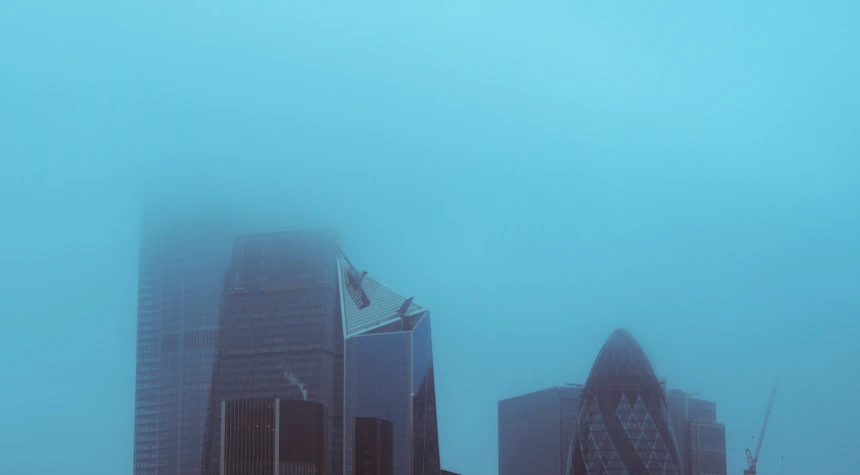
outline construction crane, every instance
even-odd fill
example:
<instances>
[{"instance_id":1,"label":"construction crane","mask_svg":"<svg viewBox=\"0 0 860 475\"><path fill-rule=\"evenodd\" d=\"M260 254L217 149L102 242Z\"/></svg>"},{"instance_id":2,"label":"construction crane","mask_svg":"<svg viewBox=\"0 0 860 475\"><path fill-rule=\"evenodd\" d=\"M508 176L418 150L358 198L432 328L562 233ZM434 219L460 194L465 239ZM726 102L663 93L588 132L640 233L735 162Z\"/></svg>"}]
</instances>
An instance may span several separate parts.
<instances>
[{"instance_id":1,"label":"construction crane","mask_svg":"<svg viewBox=\"0 0 860 475\"><path fill-rule=\"evenodd\" d=\"M757 475L757 465L760 452L768 424L776 393L779 380L779 376L777 378L770 397L761 431L759 436L755 454L752 454L749 448L746 449L746 455L749 468L744 470L744 475Z\"/></svg>"}]
</instances>

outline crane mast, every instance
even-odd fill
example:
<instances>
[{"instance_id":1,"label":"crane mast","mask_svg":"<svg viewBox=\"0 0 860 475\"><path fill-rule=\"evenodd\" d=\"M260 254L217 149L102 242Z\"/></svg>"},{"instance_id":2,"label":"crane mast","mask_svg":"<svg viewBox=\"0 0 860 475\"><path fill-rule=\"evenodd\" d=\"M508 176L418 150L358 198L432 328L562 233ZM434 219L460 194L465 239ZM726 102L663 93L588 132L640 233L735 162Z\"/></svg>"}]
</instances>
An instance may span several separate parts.
<instances>
[{"instance_id":1,"label":"crane mast","mask_svg":"<svg viewBox=\"0 0 860 475\"><path fill-rule=\"evenodd\" d=\"M771 413L776 393L779 380L778 376L772 390L761 430L756 447L755 454L751 453L749 448L746 449L746 455L749 469L744 470L744 475L757 475L757 466L758 460Z\"/></svg>"}]
</instances>

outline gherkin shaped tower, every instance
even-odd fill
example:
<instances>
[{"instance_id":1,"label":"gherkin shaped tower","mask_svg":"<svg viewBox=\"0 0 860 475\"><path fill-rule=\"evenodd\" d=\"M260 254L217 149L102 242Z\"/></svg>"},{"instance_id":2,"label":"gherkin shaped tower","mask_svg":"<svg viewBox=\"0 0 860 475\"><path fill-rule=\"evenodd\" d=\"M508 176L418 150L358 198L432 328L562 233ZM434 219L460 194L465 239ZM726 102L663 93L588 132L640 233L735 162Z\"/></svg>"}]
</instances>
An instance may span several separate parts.
<instances>
[{"instance_id":1,"label":"gherkin shaped tower","mask_svg":"<svg viewBox=\"0 0 860 475\"><path fill-rule=\"evenodd\" d=\"M664 390L643 350L629 331L620 329L612 334L599 352L588 378L581 398L579 431L573 448L573 475L677 475L681 473L680 456Z\"/></svg>"}]
</instances>

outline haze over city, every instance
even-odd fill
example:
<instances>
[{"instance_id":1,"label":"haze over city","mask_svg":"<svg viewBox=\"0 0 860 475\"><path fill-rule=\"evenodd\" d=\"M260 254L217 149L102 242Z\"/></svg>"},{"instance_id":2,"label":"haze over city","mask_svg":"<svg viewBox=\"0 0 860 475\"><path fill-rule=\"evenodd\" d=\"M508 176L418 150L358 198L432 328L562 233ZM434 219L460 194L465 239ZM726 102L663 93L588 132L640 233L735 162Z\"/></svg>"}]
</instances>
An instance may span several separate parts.
<instances>
[{"instance_id":1,"label":"haze over city","mask_svg":"<svg viewBox=\"0 0 860 475\"><path fill-rule=\"evenodd\" d=\"M267 232L325 226L336 228L350 259L385 284L431 309L440 449L443 468L471 475L497 474L498 400L566 383L584 383L603 342L618 327L635 333L660 378L717 403L719 419L726 426L728 473L739 475L746 466L744 450L755 445L775 377L782 376L759 466L761 473L849 473L860 464L856 443L860 313L860 142L860 70L856 56L860 7L853 2L589 3L457 0L422 4L261 1L53 2L34 0L0 4L0 113L2 302L0 424L0 475L132 473L140 211L153 201L174 210L212 209L227 215L253 215Z\"/></svg>"}]
</instances>

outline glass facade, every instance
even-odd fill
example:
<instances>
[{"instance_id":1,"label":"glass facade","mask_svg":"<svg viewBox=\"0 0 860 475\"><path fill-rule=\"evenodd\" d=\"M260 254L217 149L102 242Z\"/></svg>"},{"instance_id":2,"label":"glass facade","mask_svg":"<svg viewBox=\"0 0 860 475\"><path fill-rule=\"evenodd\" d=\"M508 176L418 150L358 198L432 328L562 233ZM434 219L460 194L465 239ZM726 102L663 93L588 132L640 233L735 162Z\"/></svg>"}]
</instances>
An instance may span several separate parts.
<instances>
[{"instance_id":1,"label":"glass facade","mask_svg":"<svg viewBox=\"0 0 860 475\"><path fill-rule=\"evenodd\" d=\"M196 219L189 219L185 216L144 214L140 239L134 437L134 457L133 474L138 475L200 475L201 456L218 335L218 318L223 286L223 275L229 264L232 239L230 224L217 217L198 214Z\"/></svg>"},{"instance_id":2,"label":"glass facade","mask_svg":"<svg viewBox=\"0 0 860 475\"><path fill-rule=\"evenodd\" d=\"M681 475L727 475L725 426L717 422L715 403L695 398L688 394L676 389L669 392L668 401L669 407L675 427L675 431L681 456L682 468Z\"/></svg>"},{"instance_id":3,"label":"glass facade","mask_svg":"<svg viewBox=\"0 0 860 475\"><path fill-rule=\"evenodd\" d=\"M578 430L580 401L584 386L580 385L570 385L559 388L559 396L561 439L561 452L562 458L561 462L562 474L569 474L572 466L573 449Z\"/></svg>"},{"instance_id":4,"label":"glass facade","mask_svg":"<svg viewBox=\"0 0 860 475\"><path fill-rule=\"evenodd\" d=\"M355 423L357 417L373 417L391 421L393 428L393 474L398 475L439 475L440 469L432 348L429 311L412 317L414 323L405 328L398 325L381 328L365 334L353 336L346 340L346 363L345 446L345 474L353 475L355 460Z\"/></svg>"},{"instance_id":5,"label":"glass facade","mask_svg":"<svg viewBox=\"0 0 860 475\"><path fill-rule=\"evenodd\" d=\"M336 235L333 231L293 232L240 236L235 239L232 264L226 278L226 292L220 318L221 340L213 384L213 400L222 401L237 399L288 399L314 401L324 405L327 416L327 452L330 457L330 473L339 475L342 469L343 413L343 337L338 292ZM220 414L213 410L206 452L210 473L217 473L218 462Z\"/></svg>"},{"instance_id":6,"label":"glass facade","mask_svg":"<svg viewBox=\"0 0 860 475\"><path fill-rule=\"evenodd\" d=\"M625 330L617 330L609 338L598 355L586 382L580 407L580 420L573 458L573 475L681 475L680 456L664 390L644 352L632 335Z\"/></svg>"},{"instance_id":7,"label":"glass facade","mask_svg":"<svg viewBox=\"0 0 860 475\"><path fill-rule=\"evenodd\" d=\"M276 440L275 442L276 400L234 400L221 402L223 415L221 431L224 435L222 442L223 457L221 463L221 472L225 475L270 475L274 474Z\"/></svg>"},{"instance_id":8,"label":"glass facade","mask_svg":"<svg viewBox=\"0 0 860 475\"><path fill-rule=\"evenodd\" d=\"M581 387L555 387L499 401L498 412L499 475L559 475L565 473L570 452L571 442L575 433Z\"/></svg>"}]
</instances>

